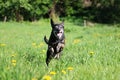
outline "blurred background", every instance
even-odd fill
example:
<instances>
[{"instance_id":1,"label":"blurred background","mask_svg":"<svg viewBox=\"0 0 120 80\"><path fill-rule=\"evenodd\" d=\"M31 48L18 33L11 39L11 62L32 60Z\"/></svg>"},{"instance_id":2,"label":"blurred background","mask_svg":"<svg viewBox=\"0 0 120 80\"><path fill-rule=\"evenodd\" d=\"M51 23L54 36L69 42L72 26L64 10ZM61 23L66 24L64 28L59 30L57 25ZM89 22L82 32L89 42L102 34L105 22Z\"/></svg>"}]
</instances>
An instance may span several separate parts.
<instances>
[{"instance_id":1,"label":"blurred background","mask_svg":"<svg viewBox=\"0 0 120 80\"><path fill-rule=\"evenodd\" d=\"M49 18L50 14L51 11L55 11L55 13L53 12L52 14L57 14L57 16L58 16L65 19L70 20L74 22L78 22L76 23L79 24L85 20L86 21L90 21L100 23L111 24L115 24L120 22L120 0L0 0L0 21L5 21L3 22L10 21L19 21L17 22L24 21L35 21L46 18Z\"/></svg>"}]
</instances>

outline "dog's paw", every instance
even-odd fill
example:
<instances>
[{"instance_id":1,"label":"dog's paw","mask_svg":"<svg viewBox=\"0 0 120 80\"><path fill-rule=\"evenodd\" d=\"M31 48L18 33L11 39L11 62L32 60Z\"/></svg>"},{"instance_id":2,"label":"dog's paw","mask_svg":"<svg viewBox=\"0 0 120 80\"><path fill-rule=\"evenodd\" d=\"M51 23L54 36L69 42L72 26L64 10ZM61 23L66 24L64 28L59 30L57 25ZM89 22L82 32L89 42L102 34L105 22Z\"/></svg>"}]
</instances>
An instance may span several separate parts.
<instances>
[{"instance_id":1,"label":"dog's paw","mask_svg":"<svg viewBox=\"0 0 120 80\"><path fill-rule=\"evenodd\" d=\"M54 57L55 59L59 59L60 58L60 54L56 54Z\"/></svg>"}]
</instances>

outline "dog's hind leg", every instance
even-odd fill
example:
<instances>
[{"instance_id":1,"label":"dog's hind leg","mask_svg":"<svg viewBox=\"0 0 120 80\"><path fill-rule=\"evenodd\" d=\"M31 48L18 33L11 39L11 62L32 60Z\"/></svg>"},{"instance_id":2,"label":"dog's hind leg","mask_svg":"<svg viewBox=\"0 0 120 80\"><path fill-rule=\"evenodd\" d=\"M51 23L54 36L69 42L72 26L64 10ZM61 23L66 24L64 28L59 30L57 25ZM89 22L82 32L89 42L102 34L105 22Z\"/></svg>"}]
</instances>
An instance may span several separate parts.
<instances>
[{"instance_id":1,"label":"dog's hind leg","mask_svg":"<svg viewBox=\"0 0 120 80\"><path fill-rule=\"evenodd\" d=\"M46 62L47 66L48 66L52 58L51 54L50 56L49 53L47 53Z\"/></svg>"}]
</instances>

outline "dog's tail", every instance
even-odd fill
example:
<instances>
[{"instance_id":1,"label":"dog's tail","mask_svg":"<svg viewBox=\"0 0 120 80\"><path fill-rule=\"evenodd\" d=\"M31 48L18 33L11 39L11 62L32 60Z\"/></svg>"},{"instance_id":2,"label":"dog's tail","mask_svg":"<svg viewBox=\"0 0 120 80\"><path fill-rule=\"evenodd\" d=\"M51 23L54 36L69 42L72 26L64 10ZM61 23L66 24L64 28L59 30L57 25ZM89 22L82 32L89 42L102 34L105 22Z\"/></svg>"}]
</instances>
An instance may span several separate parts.
<instances>
[{"instance_id":1,"label":"dog's tail","mask_svg":"<svg viewBox=\"0 0 120 80\"><path fill-rule=\"evenodd\" d=\"M47 45L49 42L47 38L45 37L47 36L44 36L44 40Z\"/></svg>"}]
</instances>

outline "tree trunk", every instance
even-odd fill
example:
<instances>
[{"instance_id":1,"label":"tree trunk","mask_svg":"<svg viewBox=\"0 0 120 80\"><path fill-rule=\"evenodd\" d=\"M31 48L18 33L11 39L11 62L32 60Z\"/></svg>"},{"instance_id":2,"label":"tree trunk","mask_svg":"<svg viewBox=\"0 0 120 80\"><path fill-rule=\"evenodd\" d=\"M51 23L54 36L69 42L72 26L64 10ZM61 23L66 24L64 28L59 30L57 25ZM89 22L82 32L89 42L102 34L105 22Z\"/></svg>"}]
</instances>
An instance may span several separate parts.
<instances>
[{"instance_id":1,"label":"tree trunk","mask_svg":"<svg viewBox=\"0 0 120 80\"><path fill-rule=\"evenodd\" d=\"M15 13L17 23L18 22L23 21L23 16L21 15L19 10L16 10Z\"/></svg>"},{"instance_id":2,"label":"tree trunk","mask_svg":"<svg viewBox=\"0 0 120 80\"><path fill-rule=\"evenodd\" d=\"M4 22L8 21L7 20L7 16L4 16Z\"/></svg>"},{"instance_id":3,"label":"tree trunk","mask_svg":"<svg viewBox=\"0 0 120 80\"><path fill-rule=\"evenodd\" d=\"M59 17L59 16L56 11L56 5L57 1L55 1L54 0L53 5L49 12L49 16L52 20L53 19L54 22L56 23L60 22Z\"/></svg>"}]
</instances>

